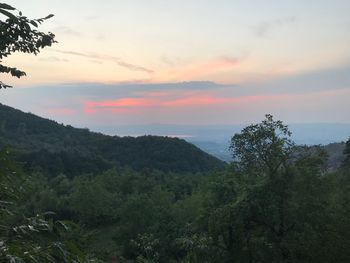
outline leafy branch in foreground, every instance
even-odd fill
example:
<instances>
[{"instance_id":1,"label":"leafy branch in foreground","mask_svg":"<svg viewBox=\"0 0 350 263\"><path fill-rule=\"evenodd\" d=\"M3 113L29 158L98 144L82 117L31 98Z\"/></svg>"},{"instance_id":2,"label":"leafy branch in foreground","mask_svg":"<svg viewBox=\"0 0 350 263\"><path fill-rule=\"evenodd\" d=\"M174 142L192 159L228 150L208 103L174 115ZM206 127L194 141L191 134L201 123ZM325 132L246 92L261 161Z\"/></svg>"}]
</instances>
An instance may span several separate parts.
<instances>
[{"instance_id":1,"label":"leafy branch in foreground","mask_svg":"<svg viewBox=\"0 0 350 263\"><path fill-rule=\"evenodd\" d=\"M11 74L11 76L19 78L27 74L23 71L14 67L3 65L2 60L15 52L30 53L37 55L41 49L47 46L51 46L55 42L55 36L52 32L45 33L38 30L37 29L44 21L54 16L51 14L43 18L35 19L30 19L23 15L22 12L11 6L4 3L0 3L0 73L4 73ZM0 89L12 87L0 81Z\"/></svg>"},{"instance_id":2,"label":"leafy branch in foreground","mask_svg":"<svg viewBox=\"0 0 350 263\"><path fill-rule=\"evenodd\" d=\"M27 180L17 168L10 158L7 149L0 151L0 262L76 262L92 262L71 241L67 247L65 236L74 228L74 224L53 219L54 213L49 212L37 214L29 217L21 212L21 206L27 190L25 186L29 183Z\"/></svg>"}]
</instances>

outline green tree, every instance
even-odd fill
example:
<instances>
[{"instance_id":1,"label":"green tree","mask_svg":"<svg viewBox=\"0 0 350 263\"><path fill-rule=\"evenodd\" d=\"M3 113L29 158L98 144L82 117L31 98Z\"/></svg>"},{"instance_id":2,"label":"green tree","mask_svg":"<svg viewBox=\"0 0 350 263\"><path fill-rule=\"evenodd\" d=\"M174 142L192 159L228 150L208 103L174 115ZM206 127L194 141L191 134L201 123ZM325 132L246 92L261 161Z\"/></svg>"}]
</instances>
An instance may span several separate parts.
<instances>
[{"instance_id":1,"label":"green tree","mask_svg":"<svg viewBox=\"0 0 350 263\"><path fill-rule=\"evenodd\" d=\"M350 138L346 143L344 151L345 159L343 163L343 166L346 167L350 167Z\"/></svg>"},{"instance_id":2,"label":"green tree","mask_svg":"<svg viewBox=\"0 0 350 263\"><path fill-rule=\"evenodd\" d=\"M330 218L326 216L328 195L329 191L323 177L323 165L325 161L325 156L320 148L296 147L290 137L291 133L282 122L273 120L272 115L266 115L266 119L259 124L253 124L243 129L240 133L233 136L231 146L235 160L231 169L218 175L208 186L202 219L215 248L222 252L217 255L224 255L220 262L310 262L305 247L312 248L314 253L311 257L316 257L323 262L331 258L320 252L320 242L317 236L327 236L330 225L326 223Z\"/></svg>"},{"instance_id":3,"label":"green tree","mask_svg":"<svg viewBox=\"0 0 350 263\"><path fill-rule=\"evenodd\" d=\"M26 186L31 183L29 177L25 177L10 158L8 151L4 150L0 152L0 262L29 262L89 262L87 258L78 248L73 242L68 242L68 247L65 241L70 228L68 223L52 219L53 213L40 213L33 215L24 214L22 207L26 205L26 196L30 195Z\"/></svg>"},{"instance_id":4,"label":"green tree","mask_svg":"<svg viewBox=\"0 0 350 263\"><path fill-rule=\"evenodd\" d=\"M268 175L272 176L284 165L289 158L293 148L294 144L290 138L291 134L287 126L282 123L282 121L274 121L273 116L268 114L265 119L261 123L248 126L241 131L241 133L235 134L232 138L230 148L233 154L234 159L237 166L240 170L251 175L260 176Z\"/></svg>"},{"instance_id":5,"label":"green tree","mask_svg":"<svg viewBox=\"0 0 350 263\"><path fill-rule=\"evenodd\" d=\"M37 55L41 49L47 46L51 46L55 42L54 38L55 36L52 32L45 33L38 30L37 29L41 23L54 16L51 14L43 18L35 19L30 19L23 15L22 12L11 6L4 3L0 3L0 14L3 18L0 21L0 73L6 73L18 78L26 75L27 74L23 71L14 67L3 65L2 60L15 52L30 53ZM0 88L9 88L10 86L0 81Z\"/></svg>"}]
</instances>

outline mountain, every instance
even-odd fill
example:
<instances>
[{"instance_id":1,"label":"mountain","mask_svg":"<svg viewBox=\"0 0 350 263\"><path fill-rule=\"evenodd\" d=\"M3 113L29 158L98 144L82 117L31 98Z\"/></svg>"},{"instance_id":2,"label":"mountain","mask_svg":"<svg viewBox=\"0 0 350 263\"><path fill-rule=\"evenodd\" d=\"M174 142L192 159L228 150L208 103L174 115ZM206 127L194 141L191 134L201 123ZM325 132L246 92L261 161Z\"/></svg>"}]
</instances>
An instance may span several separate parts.
<instances>
[{"instance_id":1,"label":"mountain","mask_svg":"<svg viewBox=\"0 0 350 263\"><path fill-rule=\"evenodd\" d=\"M166 124L131 125L116 125L91 127L92 130L112 135L119 134L125 134L137 136L145 134L174 136L183 138L187 141L195 145L204 151L224 161L228 162L232 161L232 154L229 150L230 140L233 135L240 132L248 124L216 125L188 125ZM342 153L342 147L331 146L335 143L343 142L348 140L350 135L350 123L293 123L288 125L292 133L292 139L299 145L332 145L329 147L339 149L336 151L330 151L331 155L335 154L335 159L340 160ZM333 156L329 156L333 163Z\"/></svg>"},{"instance_id":2,"label":"mountain","mask_svg":"<svg viewBox=\"0 0 350 263\"><path fill-rule=\"evenodd\" d=\"M329 171L334 171L340 168L345 158L344 152L345 148L345 142L339 142L337 143L330 143L325 145L321 145L321 148L326 152L328 157L326 166ZM229 142L225 143L227 144L208 141L204 142L198 141L194 141L190 143L192 143L204 151L222 160L227 162L231 162L233 158L231 154L228 149L229 145ZM313 145L308 145L311 147Z\"/></svg>"},{"instance_id":3,"label":"mountain","mask_svg":"<svg viewBox=\"0 0 350 263\"><path fill-rule=\"evenodd\" d=\"M137 171L148 169L155 169L166 172L201 173L223 168L226 164L182 139L158 136L123 137L106 135L99 133L91 132L87 129L80 129L65 125L28 113L0 104L0 147L8 146L13 151L16 158L23 166L26 171L39 171L50 176L55 176L62 173L70 177L85 173L97 173L116 166L129 167Z\"/></svg>"}]
</instances>

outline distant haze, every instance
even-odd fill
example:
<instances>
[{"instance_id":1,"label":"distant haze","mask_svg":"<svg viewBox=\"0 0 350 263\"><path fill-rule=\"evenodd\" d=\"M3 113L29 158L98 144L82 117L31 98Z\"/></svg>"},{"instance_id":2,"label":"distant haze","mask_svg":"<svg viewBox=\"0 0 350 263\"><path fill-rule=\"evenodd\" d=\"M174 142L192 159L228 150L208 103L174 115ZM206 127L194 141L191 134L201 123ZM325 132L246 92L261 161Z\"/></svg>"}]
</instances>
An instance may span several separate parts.
<instances>
[{"instance_id":1,"label":"distant haze","mask_svg":"<svg viewBox=\"0 0 350 263\"><path fill-rule=\"evenodd\" d=\"M173 125L151 124L149 125L145 125L109 126L91 127L93 131L95 131L110 135L129 136L156 135L182 138L194 144L203 150L217 157L226 161L231 161L231 155L228 149L230 143L230 139L234 134L239 132L246 125ZM292 138L297 144L316 145L324 145L336 142L342 142L348 140L350 136L350 124L328 123L309 124L294 124L288 125L290 130L292 131Z\"/></svg>"},{"instance_id":2,"label":"distant haze","mask_svg":"<svg viewBox=\"0 0 350 263\"><path fill-rule=\"evenodd\" d=\"M239 132L248 124L232 125L183 125L161 124L150 124L148 125L133 125L99 126L94 126L90 127L91 130L110 135L127 136L158 135L163 136L183 138L192 141L197 141L206 140L216 142L225 141L229 141L234 134ZM330 123L311 123L295 124L296 123L287 125L292 132L292 137L295 142L299 144L305 144L309 145L318 144L326 144L348 140L350 136L350 124Z\"/></svg>"}]
</instances>

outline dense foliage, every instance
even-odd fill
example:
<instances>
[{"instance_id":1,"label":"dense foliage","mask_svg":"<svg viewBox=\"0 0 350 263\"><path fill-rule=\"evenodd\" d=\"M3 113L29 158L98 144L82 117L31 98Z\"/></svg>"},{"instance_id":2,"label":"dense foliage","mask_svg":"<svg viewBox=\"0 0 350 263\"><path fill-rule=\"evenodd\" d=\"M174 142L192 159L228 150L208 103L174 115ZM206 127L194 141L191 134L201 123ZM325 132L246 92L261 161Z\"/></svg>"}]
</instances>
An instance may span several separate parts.
<instances>
[{"instance_id":1,"label":"dense foliage","mask_svg":"<svg viewBox=\"0 0 350 263\"><path fill-rule=\"evenodd\" d=\"M343 162L343 166L349 168L350 168L350 138L346 143L344 151L345 158Z\"/></svg>"},{"instance_id":2,"label":"dense foliage","mask_svg":"<svg viewBox=\"0 0 350 263\"><path fill-rule=\"evenodd\" d=\"M268 115L262 123L246 127L242 132L233 136L231 147L235 161L224 170L213 172L208 176L174 171L163 171L145 168L137 171L131 168L116 166L100 172L89 167L83 172L76 170L75 174L51 173L47 176L47 169L27 170L27 176L22 176L19 167L8 161L8 155L2 155L1 170L1 225L6 226L0 233L1 257L10 262L6 256L16 257L24 262L35 262L33 258L43 262L86 262L98 258L105 262L350 262L350 205L349 179L350 173L347 162L337 171L328 172L324 169L327 156L320 147L296 147L290 139L290 133L287 126ZM56 147L63 150L77 140L75 147L83 153L89 149L82 141L123 140L68 127L2 106L8 114L2 114L2 137L7 143L11 142L11 134L19 140L11 146L27 150L28 162L41 157L30 151L30 145L36 150L47 149L46 155ZM83 159L75 159L73 155L65 157L71 162L69 169L78 168ZM166 147L169 139L148 137L156 144ZM64 144L59 138L71 136L69 144ZM127 138L125 145L133 146L133 139ZM344 150L348 157L350 142ZM10 120L10 114L15 114L15 122ZM25 232L18 236L18 228ZM9 181L5 174L12 174ZM19 131L25 139L19 138ZM48 154L48 160L55 160ZM38 224L43 228L36 229Z\"/></svg>"},{"instance_id":3,"label":"dense foliage","mask_svg":"<svg viewBox=\"0 0 350 263\"><path fill-rule=\"evenodd\" d=\"M50 212L34 212L29 210L27 198L33 195L31 187L33 183L30 177L24 176L20 169L13 163L7 150L0 151L0 262L12 262L16 263L27 262L94 262L81 251L75 238L69 234L70 229L76 226L72 223L54 219L54 213Z\"/></svg>"},{"instance_id":4,"label":"dense foliage","mask_svg":"<svg viewBox=\"0 0 350 263\"><path fill-rule=\"evenodd\" d=\"M70 126L65 126L52 121L19 111L7 106L0 104L0 146L10 146L14 153L18 162L22 164L26 172L40 171L47 176L54 177L62 173L71 178L84 173L100 173L117 166L123 167L127 166L137 171L145 169L155 169L166 172L193 173L199 172L204 173L224 167L224 163L183 140L176 138L171 138L152 136L143 136L139 138L111 136L90 132L86 129L77 129Z\"/></svg>"}]
</instances>

